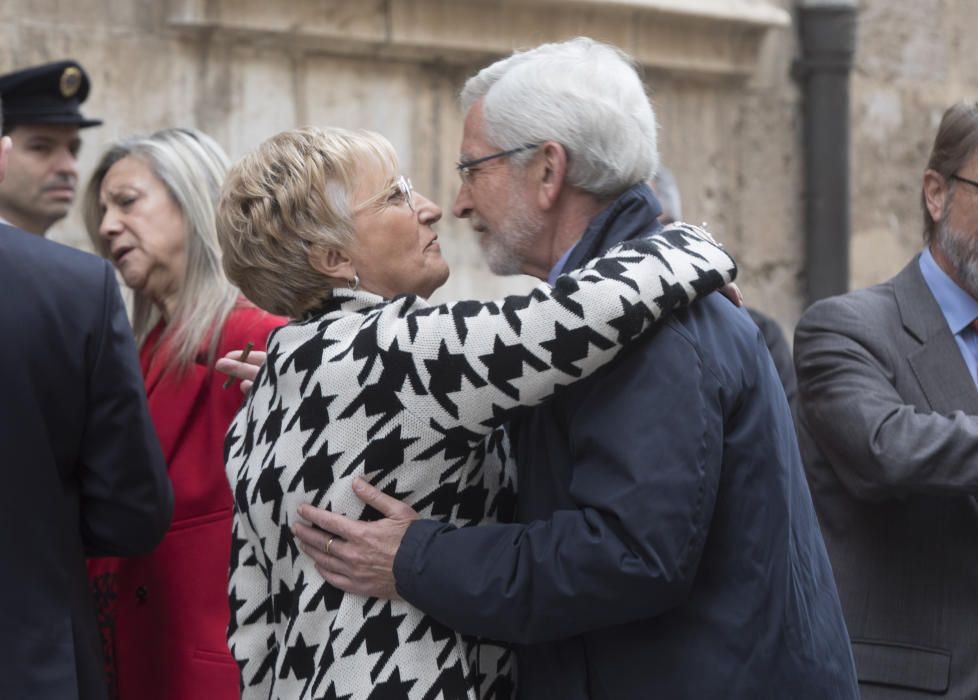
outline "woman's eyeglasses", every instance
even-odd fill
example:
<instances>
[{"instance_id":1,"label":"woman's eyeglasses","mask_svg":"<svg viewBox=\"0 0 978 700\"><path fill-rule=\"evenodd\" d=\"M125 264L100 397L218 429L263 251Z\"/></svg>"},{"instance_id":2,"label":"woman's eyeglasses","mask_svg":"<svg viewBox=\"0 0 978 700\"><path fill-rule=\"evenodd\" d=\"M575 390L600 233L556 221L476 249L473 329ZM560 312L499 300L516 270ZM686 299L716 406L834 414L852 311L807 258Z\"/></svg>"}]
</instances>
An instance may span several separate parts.
<instances>
[{"instance_id":1,"label":"woman's eyeglasses","mask_svg":"<svg viewBox=\"0 0 978 700\"><path fill-rule=\"evenodd\" d=\"M403 175L400 175L395 182L396 194L403 198L412 212L416 211L415 207L413 186L410 180Z\"/></svg>"},{"instance_id":2,"label":"woman's eyeglasses","mask_svg":"<svg viewBox=\"0 0 978 700\"><path fill-rule=\"evenodd\" d=\"M399 200L405 202L412 212L416 211L415 207L413 186L411 182L407 177L400 175L395 179L393 184L382 192L368 199L356 207L353 212L354 215L380 202L391 204L397 204Z\"/></svg>"}]
</instances>

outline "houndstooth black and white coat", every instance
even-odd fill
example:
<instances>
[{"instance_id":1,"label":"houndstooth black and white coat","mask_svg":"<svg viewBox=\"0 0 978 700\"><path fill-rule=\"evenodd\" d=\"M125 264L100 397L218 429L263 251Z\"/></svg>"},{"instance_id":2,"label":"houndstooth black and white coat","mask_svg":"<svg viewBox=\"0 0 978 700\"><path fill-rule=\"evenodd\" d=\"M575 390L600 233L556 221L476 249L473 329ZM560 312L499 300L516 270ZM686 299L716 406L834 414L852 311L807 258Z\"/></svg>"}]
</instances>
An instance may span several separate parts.
<instances>
[{"instance_id":1,"label":"houndstooth black and white coat","mask_svg":"<svg viewBox=\"0 0 978 700\"><path fill-rule=\"evenodd\" d=\"M370 599L341 592L323 581L309 558L301 555L290 529L300 503L311 503L359 519L379 517L352 495L351 481L358 473L389 494L410 503L423 517L469 525L513 518L514 486L502 424L515 408L540 403L562 386L591 374L670 311L720 287L735 275L735 263L699 229L678 223L652 237L623 244L581 270L560 277L553 287L542 283L529 294L488 303L467 301L433 307L413 295L387 300L363 291L337 290L320 315L279 328L270 336L268 358L246 403L228 430L225 446L227 474L236 498L229 589L231 616L228 643L242 673L242 698L379 700L388 699L448 700L513 697L511 653L505 648L454 633L406 602Z\"/></svg>"}]
</instances>

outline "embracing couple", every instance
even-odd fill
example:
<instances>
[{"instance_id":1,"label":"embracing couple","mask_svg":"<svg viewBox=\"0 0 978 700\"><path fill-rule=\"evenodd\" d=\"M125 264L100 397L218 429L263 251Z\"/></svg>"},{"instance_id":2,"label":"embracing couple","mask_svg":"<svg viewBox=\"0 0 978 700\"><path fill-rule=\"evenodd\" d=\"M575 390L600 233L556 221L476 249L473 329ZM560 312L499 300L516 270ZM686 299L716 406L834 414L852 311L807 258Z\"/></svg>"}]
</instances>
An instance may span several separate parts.
<instances>
[{"instance_id":1,"label":"embracing couple","mask_svg":"<svg viewBox=\"0 0 978 700\"><path fill-rule=\"evenodd\" d=\"M633 63L615 48L582 38L513 54L469 79L460 97L465 114L454 215L469 219L494 273L525 273L547 281L524 297L431 306L424 300L449 277L433 227L442 210L410 187L388 142L374 133L302 128L274 136L234 166L224 187L217 221L225 271L252 302L294 320L270 335L267 356L223 359L218 367L255 383L226 436L225 455L236 507L231 563L229 646L241 669L243 698L715 698L856 698L856 680L838 596L803 474L787 402L761 335L744 311L714 291L731 282L736 266L703 230L682 224L659 227L659 204L645 183L658 167L655 115Z\"/></svg>"}]
</instances>

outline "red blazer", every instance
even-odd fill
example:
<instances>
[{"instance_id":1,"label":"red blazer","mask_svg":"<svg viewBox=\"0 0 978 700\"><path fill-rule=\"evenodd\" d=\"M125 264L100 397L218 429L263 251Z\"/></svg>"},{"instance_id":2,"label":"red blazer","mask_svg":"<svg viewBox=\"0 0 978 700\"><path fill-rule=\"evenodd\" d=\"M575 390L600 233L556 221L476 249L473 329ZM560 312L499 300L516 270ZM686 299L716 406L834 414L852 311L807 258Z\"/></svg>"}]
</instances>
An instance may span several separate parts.
<instances>
[{"instance_id":1,"label":"red blazer","mask_svg":"<svg viewBox=\"0 0 978 700\"><path fill-rule=\"evenodd\" d=\"M221 387L226 377L206 366L206 350L184 376L163 372L164 362L152 352L163 329L161 323L144 342L140 356L150 412L162 446L173 488L175 502L172 523L161 545L149 556L127 559L95 560L89 565L99 603L110 676L121 700L228 700L239 698L239 671L227 648L226 634L229 617L227 587L233 500L224 471L223 448L224 434L243 400L237 382L226 390ZM286 321L245 303L230 314L221 335L217 357L252 342L255 350L265 350L268 333Z\"/></svg>"}]
</instances>

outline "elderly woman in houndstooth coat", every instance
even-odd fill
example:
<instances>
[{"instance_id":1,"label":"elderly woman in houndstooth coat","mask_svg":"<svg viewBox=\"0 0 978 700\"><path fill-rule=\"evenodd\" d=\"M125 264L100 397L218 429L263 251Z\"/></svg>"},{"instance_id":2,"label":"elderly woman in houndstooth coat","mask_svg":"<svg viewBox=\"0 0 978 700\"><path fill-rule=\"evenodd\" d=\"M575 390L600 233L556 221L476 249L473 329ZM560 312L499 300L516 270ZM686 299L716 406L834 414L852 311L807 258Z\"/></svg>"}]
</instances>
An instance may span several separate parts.
<instances>
[{"instance_id":1,"label":"elderly woman in houndstooth coat","mask_svg":"<svg viewBox=\"0 0 978 700\"><path fill-rule=\"evenodd\" d=\"M731 281L735 263L695 228L680 224L644 241L619 247L587 267L530 293L491 303L464 302L432 307L424 300L449 277L433 225L442 215L437 205L410 189L389 143L376 133L304 129L278 134L234 166L224 186L217 226L228 276L261 308L296 319L270 336L267 359L244 407L229 428L225 445L227 474L236 498L229 592L232 614L228 644L240 667L243 698L407 698L448 700L513 697L511 655L503 646L457 634L403 601L383 601L346 594L324 582L308 557L301 556L291 531L300 504L310 503L365 520L376 516L350 490L356 475L408 502L424 516L466 526L508 519L514 510L514 486L501 424L516 407L542 402L557 389L593 372L676 307Z\"/></svg>"}]
</instances>

